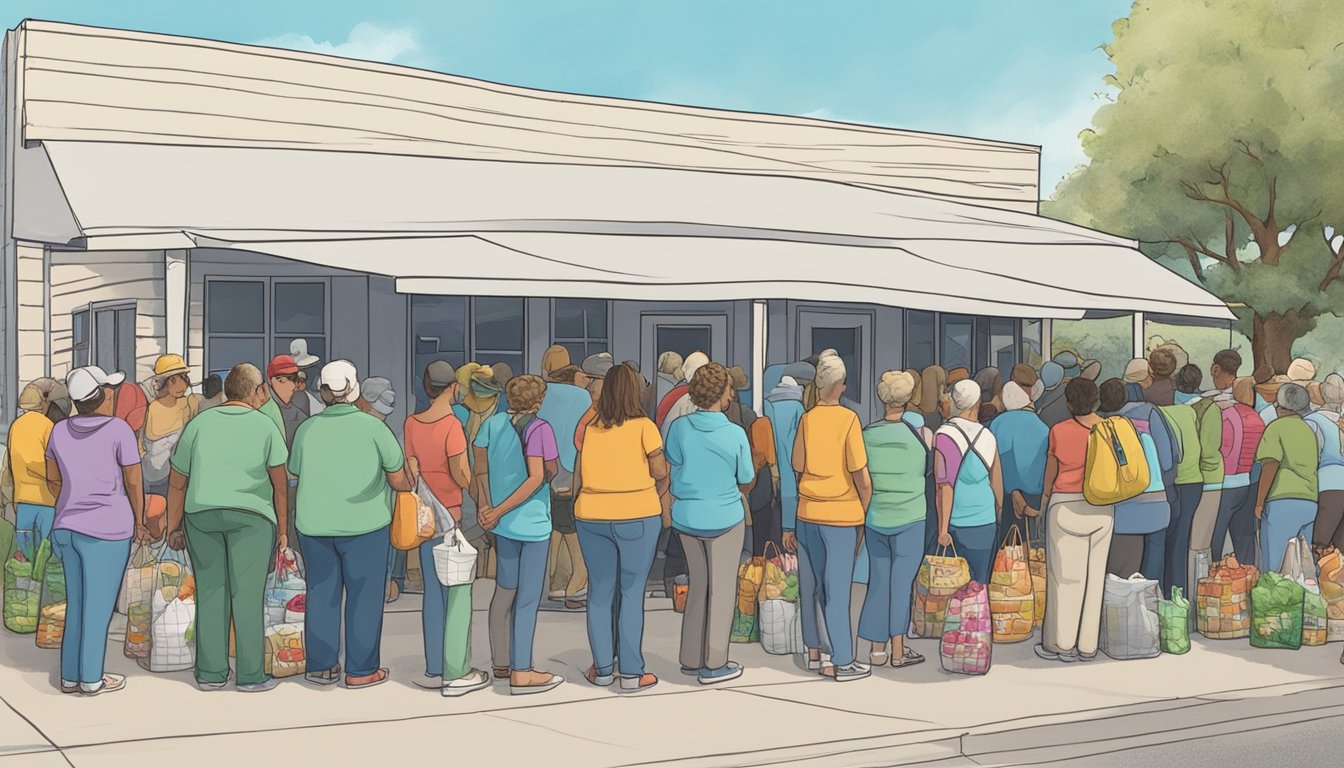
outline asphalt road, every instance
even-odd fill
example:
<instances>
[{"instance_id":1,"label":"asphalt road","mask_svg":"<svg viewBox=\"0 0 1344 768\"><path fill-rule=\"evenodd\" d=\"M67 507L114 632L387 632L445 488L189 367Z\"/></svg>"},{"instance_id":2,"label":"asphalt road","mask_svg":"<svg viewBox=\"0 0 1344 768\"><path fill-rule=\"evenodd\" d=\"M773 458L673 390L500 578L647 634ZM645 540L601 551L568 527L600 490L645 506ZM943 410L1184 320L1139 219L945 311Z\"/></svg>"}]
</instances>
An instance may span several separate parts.
<instances>
[{"instance_id":1,"label":"asphalt road","mask_svg":"<svg viewBox=\"0 0 1344 768\"><path fill-rule=\"evenodd\" d=\"M1053 763L1084 768L1153 768L1157 766L1180 766L1184 768L1229 768L1233 766L1286 766L1338 765L1341 756L1340 736L1344 723L1344 716L1334 716L1287 726L1256 730L1252 728L1236 734L1185 741Z\"/></svg>"}]
</instances>

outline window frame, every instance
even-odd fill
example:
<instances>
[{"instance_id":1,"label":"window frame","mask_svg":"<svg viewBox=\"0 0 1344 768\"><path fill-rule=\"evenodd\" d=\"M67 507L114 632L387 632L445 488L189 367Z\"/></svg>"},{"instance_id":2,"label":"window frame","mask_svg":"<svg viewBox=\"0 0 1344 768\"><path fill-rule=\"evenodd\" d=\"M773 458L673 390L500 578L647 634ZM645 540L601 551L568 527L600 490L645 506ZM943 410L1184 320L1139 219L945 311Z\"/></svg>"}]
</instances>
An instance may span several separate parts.
<instances>
[{"instance_id":1,"label":"window frame","mask_svg":"<svg viewBox=\"0 0 1344 768\"><path fill-rule=\"evenodd\" d=\"M71 369L89 366L93 359L93 346L92 331L93 315L90 307L86 306L71 312ZM82 342L77 335L77 330L80 326L81 315L83 322L83 335Z\"/></svg>"},{"instance_id":2,"label":"window frame","mask_svg":"<svg viewBox=\"0 0 1344 768\"><path fill-rule=\"evenodd\" d=\"M551 298L549 304L551 339L552 344L564 346L568 349L572 345L582 345L584 354L575 359L571 356L576 363L597 352L610 351L611 318L611 301L598 299L566 298ZM582 302L601 305L606 319L604 336L595 335L590 328L590 318L587 309L583 313L583 337L561 336L557 332L556 311L558 303L563 301ZM595 344L601 345L601 349L593 349Z\"/></svg>"},{"instance_id":3,"label":"window frame","mask_svg":"<svg viewBox=\"0 0 1344 768\"><path fill-rule=\"evenodd\" d=\"M113 338L115 365L107 372L124 371L129 377L136 378L138 336L136 326L139 318L138 301L133 299L115 299L91 302L77 309L71 313L72 322L71 339L72 368L80 366L76 357L78 349L74 341L74 325L78 315L86 315L86 335L83 347L87 355L83 366L97 365L100 351L98 345L98 318L100 314L110 312L113 319ZM130 347L129 351L118 349L117 315L122 312L130 312ZM129 366L120 365L125 361L119 352L129 355Z\"/></svg>"},{"instance_id":4,"label":"window frame","mask_svg":"<svg viewBox=\"0 0 1344 768\"><path fill-rule=\"evenodd\" d=\"M292 334L277 334L275 324L275 288L277 284L294 283L320 284L323 289L323 334L305 334L300 337L309 340L319 338L323 339L327 358L331 356L331 341L332 333L331 278L322 276L286 276L282 277L243 275L206 275L203 279L202 318L202 354L201 368L204 376L211 374L210 360L211 344L214 339L226 339L261 340L267 359L252 362L264 370L271 358L276 354L273 350L277 336L301 338ZM210 295L211 285L216 283L260 283L263 288L263 302L264 310L262 331L258 333L239 333L214 331L209 327Z\"/></svg>"}]
</instances>

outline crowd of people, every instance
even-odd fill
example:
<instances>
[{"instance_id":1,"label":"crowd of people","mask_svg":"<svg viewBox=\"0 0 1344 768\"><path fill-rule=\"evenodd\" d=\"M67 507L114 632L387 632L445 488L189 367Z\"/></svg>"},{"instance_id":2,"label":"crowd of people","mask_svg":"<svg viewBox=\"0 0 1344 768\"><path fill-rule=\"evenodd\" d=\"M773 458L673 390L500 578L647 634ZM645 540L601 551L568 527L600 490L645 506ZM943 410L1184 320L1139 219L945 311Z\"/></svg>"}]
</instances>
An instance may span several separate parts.
<instances>
[{"instance_id":1,"label":"crowd of people","mask_svg":"<svg viewBox=\"0 0 1344 768\"><path fill-rule=\"evenodd\" d=\"M883 415L865 427L846 398L848 371L834 350L762 372L765 398L759 415L743 402L749 376L698 353L660 355L653 381L603 352L574 363L563 345L542 356L540 374L516 374L505 364L431 362L420 379L429 406L405 418L400 442L385 422L396 410L395 390L386 378L364 378L348 360L320 363L301 340L264 369L246 362L193 388L182 357L160 356L145 388L93 365L25 386L7 446L18 529L51 540L65 565L68 603L60 666L61 691L94 695L124 688L126 678L104 671L105 640L132 545L159 541L189 554L196 581L195 679L200 688L266 691L278 684L265 670L263 592L279 553L297 549L306 564L305 680L362 689L390 679L380 653L384 604L396 598L407 562L389 536L396 494L430 493L482 555L481 571L495 578L488 613L491 669L474 668L470 652L471 586L446 586L434 576L434 549L449 531L440 530L415 552L424 571L422 686L458 697L500 682L516 695L550 692L565 679L533 665L537 617L545 599L585 612L592 662L582 675L591 684L637 693L658 684L642 654L646 584L661 553L666 586L686 585L680 656L681 672L707 686L742 676L729 644L741 562L775 545L798 555L801 628L808 669L843 683L925 660L910 644L912 586L924 556L950 549L966 560L974 580L987 584L995 554L1016 528L1028 540L1027 520L1041 521L1049 575L1039 657L1064 663L1096 657L1105 575L1138 573L1188 591L1195 578L1195 554L1222 558L1227 543L1241 561L1276 571L1290 538L1304 532L1318 550L1344 546L1343 375L1318 376L1311 362L1297 359L1282 376L1263 366L1249 374L1237 350L1221 350L1203 371L1174 343L1159 346L1112 378L1071 350L1036 367L887 370L875 384ZM1148 486L1111 507L1090 504L1083 491L1093 429L1118 416L1139 434ZM849 597L855 580L868 583L856 634L872 646L859 660Z\"/></svg>"}]
</instances>

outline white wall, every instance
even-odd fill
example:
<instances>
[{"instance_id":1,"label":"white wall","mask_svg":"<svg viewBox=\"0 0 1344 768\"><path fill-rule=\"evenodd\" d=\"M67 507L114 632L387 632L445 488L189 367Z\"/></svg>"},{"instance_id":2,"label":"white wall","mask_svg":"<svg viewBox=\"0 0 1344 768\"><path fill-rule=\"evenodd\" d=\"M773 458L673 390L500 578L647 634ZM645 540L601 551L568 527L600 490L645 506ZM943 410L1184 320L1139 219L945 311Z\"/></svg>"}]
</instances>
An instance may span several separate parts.
<instances>
[{"instance_id":1,"label":"white wall","mask_svg":"<svg viewBox=\"0 0 1344 768\"><path fill-rule=\"evenodd\" d=\"M50 375L63 376L72 368L72 314L87 308L91 304L107 302L134 302L136 311L135 348L136 370L131 372L140 382L151 376L155 359L165 351L164 253L159 251L98 252L50 251Z\"/></svg>"}]
</instances>

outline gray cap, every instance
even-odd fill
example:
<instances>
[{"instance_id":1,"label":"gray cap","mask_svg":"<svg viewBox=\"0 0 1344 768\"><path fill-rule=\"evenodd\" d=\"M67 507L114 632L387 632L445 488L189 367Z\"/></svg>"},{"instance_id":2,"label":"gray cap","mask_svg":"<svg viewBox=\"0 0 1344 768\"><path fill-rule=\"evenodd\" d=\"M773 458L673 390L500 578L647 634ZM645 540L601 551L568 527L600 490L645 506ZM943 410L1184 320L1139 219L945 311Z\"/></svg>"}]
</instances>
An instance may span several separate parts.
<instances>
[{"instance_id":1,"label":"gray cap","mask_svg":"<svg viewBox=\"0 0 1344 768\"><path fill-rule=\"evenodd\" d=\"M816 375L816 369L814 365L805 361L801 361L786 365L782 373L782 376L790 377L801 384L811 383L815 381Z\"/></svg>"},{"instance_id":2,"label":"gray cap","mask_svg":"<svg viewBox=\"0 0 1344 768\"><path fill-rule=\"evenodd\" d=\"M1306 388L1297 383L1289 382L1284 384L1279 388L1276 398L1276 406L1301 414L1307 413L1310 409L1311 403L1310 396Z\"/></svg>"},{"instance_id":3,"label":"gray cap","mask_svg":"<svg viewBox=\"0 0 1344 768\"><path fill-rule=\"evenodd\" d=\"M435 387L446 388L456 383L455 368L448 362L441 360L437 360L432 362L427 366L425 374L429 384Z\"/></svg>"},{"instance_id":4,"label":"gray cap","mask_svg":"<svg viewBox=\"0 0 1344 768\"><path fill-rule=\"evenodd\" d=\"M1046 389L1052 389L1060 383L1064 377L1064 368L1060 363L1053 361L1049 361L1044 364L1040 371L1040 380Z\"/></svg>"},{"instance_id":5,"label":"gray cap","mask_svg":"<svg viewBox=\"0 0 1344 768\"><path fill-rule=\"evenodd\" d=\"M603 352L586 357L579 368L586 375L593 378L605 378L607 374L614 365L611 353Z\"/></svg>"},{"instance_id":6,"label":"gray cap","mask_svg":"<svg viewBox=\"0 0 1344 768\"><path fill-rule=\"evenodd\" d=\"M395 405L395 392L391 383L388 379L381 377L371 377L364 380L361 384L361 390L362 396L376 412L387 417L393 413Z\"/></svg>"}]
</instances>

